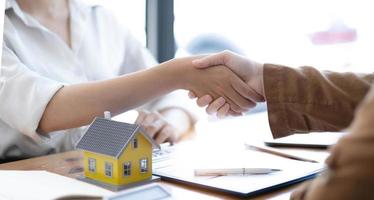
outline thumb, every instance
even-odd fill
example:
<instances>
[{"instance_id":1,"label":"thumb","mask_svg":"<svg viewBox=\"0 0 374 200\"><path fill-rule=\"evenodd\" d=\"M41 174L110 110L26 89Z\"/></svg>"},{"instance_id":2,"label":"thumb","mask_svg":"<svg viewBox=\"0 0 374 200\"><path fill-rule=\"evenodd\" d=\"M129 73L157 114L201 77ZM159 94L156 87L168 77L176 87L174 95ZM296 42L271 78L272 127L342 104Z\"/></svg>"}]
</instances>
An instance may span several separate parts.
<instances>
[{"instance_id":1,"label":"thumb","mask_svg":"<svg viewBox=\"0 0 374 200\"><path fill-rule=\"evenodd\" d=\"M197 59L196 59L192 61L193 65L197 68L205 68L218 65L225 65L226 63L227 57L225 52L221 52L219 53L210 55Z\"/></svg>"}]
</instances>

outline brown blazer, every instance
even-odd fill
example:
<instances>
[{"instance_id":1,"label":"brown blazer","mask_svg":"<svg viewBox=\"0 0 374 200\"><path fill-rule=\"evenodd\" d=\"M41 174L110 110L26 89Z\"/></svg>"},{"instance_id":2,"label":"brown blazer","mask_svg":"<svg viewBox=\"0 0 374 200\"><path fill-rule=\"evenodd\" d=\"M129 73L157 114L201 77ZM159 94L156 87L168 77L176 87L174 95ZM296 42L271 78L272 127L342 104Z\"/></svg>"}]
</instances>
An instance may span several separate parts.
<instances>
[{"instance_id":1,"label":"brown blazer","mask_svg":"<svg viewBox=\"0 0 374 200\"><path fill-rule=\"evenodd\" d=\"M304 67L296 69L281 66L266 64L264 68L264 86L268 107L269 121L274 137L282 137L297 132L322 131L336 131L347 128L350 134L342 138L331 150L331 154L326 161L328 169L323 175L299 188L293 195L293 199L374 199L374 87L370 87L374 80L374 74L365 74L321 72L311 67Z\"/></svg>"}]
</instances>

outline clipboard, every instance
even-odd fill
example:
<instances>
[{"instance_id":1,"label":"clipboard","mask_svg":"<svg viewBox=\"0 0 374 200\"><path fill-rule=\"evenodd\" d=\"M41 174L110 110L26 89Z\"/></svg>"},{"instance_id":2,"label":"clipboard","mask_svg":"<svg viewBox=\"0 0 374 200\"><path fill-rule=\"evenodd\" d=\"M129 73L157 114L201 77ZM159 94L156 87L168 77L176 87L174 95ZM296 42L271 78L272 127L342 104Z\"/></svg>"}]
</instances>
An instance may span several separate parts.
<instances>
[{"instance_id":1,"label":"clipboard","mask_svg":"<svg viewBox=\"0 0 374 200\"><path fill-rule=\"evenodd\" d=\"M274 168L282 167L282 170L278 172L268 174L258 175L215 176L199 177L194 175L194 169L189 166L190 162L198 162L203 161L196 157L197 153L204 154L193 144L183 146L179 144L171 147L173 149L164 149L160 152L154 153L153 164L153 174L161 177L162 180L179 183L214 191L220 193L224 193L239 197L251 197L272 191L313 178L325 169L323 163L317 163L305 162L283 158L281 157L261 152L243 150L243 153L235 152L235 156L231 156L232 159L244 157L248 158L251 164L253 155L259 156L253 160L263 157L271 162L271 166L277 163L282 165L280 166L274 166ZM169 152L164 154L163 155L162 151ZM216 152L220 158L220 152ZM209 162L215 158L209 158ZM188 156L193 154L192 158ZM178 152L182 152L182 154L176 153ZM246 153L250 153L250 155L244 154Z\"/></svg>"}]
</instances>

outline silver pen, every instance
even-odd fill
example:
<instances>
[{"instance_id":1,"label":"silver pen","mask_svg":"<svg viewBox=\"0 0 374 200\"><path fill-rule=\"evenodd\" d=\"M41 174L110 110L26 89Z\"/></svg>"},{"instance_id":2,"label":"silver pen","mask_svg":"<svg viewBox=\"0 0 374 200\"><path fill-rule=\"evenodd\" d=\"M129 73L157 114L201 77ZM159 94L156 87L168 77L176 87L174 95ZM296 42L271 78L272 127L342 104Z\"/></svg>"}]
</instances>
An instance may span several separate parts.
<instances>
[{"instance_id":1,"label":"silver pen","mask_svg":"<svg viewBox=\"0 0 374 200\"><path fill-rule=\"evenodd\" d=\"M264 168L218 168L216 169L195 169L194 172L195 176L218 176L237 175L249 175L253 174L254 175L267 174L281 171L280 169Z\"/></svg>"}]
</instances>

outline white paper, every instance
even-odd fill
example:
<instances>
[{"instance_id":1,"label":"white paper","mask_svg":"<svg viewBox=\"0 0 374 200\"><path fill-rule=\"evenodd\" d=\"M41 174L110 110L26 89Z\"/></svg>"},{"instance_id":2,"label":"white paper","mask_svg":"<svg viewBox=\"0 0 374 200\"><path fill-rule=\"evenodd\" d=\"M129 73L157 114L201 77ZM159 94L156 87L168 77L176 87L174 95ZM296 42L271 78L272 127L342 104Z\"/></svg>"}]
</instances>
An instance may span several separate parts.
<instances>
[{"instance_id":1,"label":"white paper","mask_svg":"<svg viewBox=\"0 0 374 200\"><path fill-rule=\"evenodd\" d=\"M4 170L0 170L0 200L6 199L9 200L48 200L77 195L80 196L95 196L100 197L114 194L113 192L101 188L81 181L66 177L44 171L22 171Z\"/></svg>"},{"instance_id":2,"label":"white paper","mask_svg":"<svg viewBox=\"0 0 374 200\"><path fill-rule=\"evenodd\" d=\"M184 181L207 186L219 189L245 194L250 193L274 186L289 182L292 180L296 180L306 176L311 175L323 169L324 163L315 163L299 161L261 152L246 150L244 144L209 144L210 149L206 147L206 143L182 143L175 146L174 152L163 159L161 158L154 159L153 168L154 174ZM239 175L217 176L194 176L194 169L199 169L202 168L267 168L280 169L281 171L268 174L258 175Z\"/></svg>"}]
</instances>

